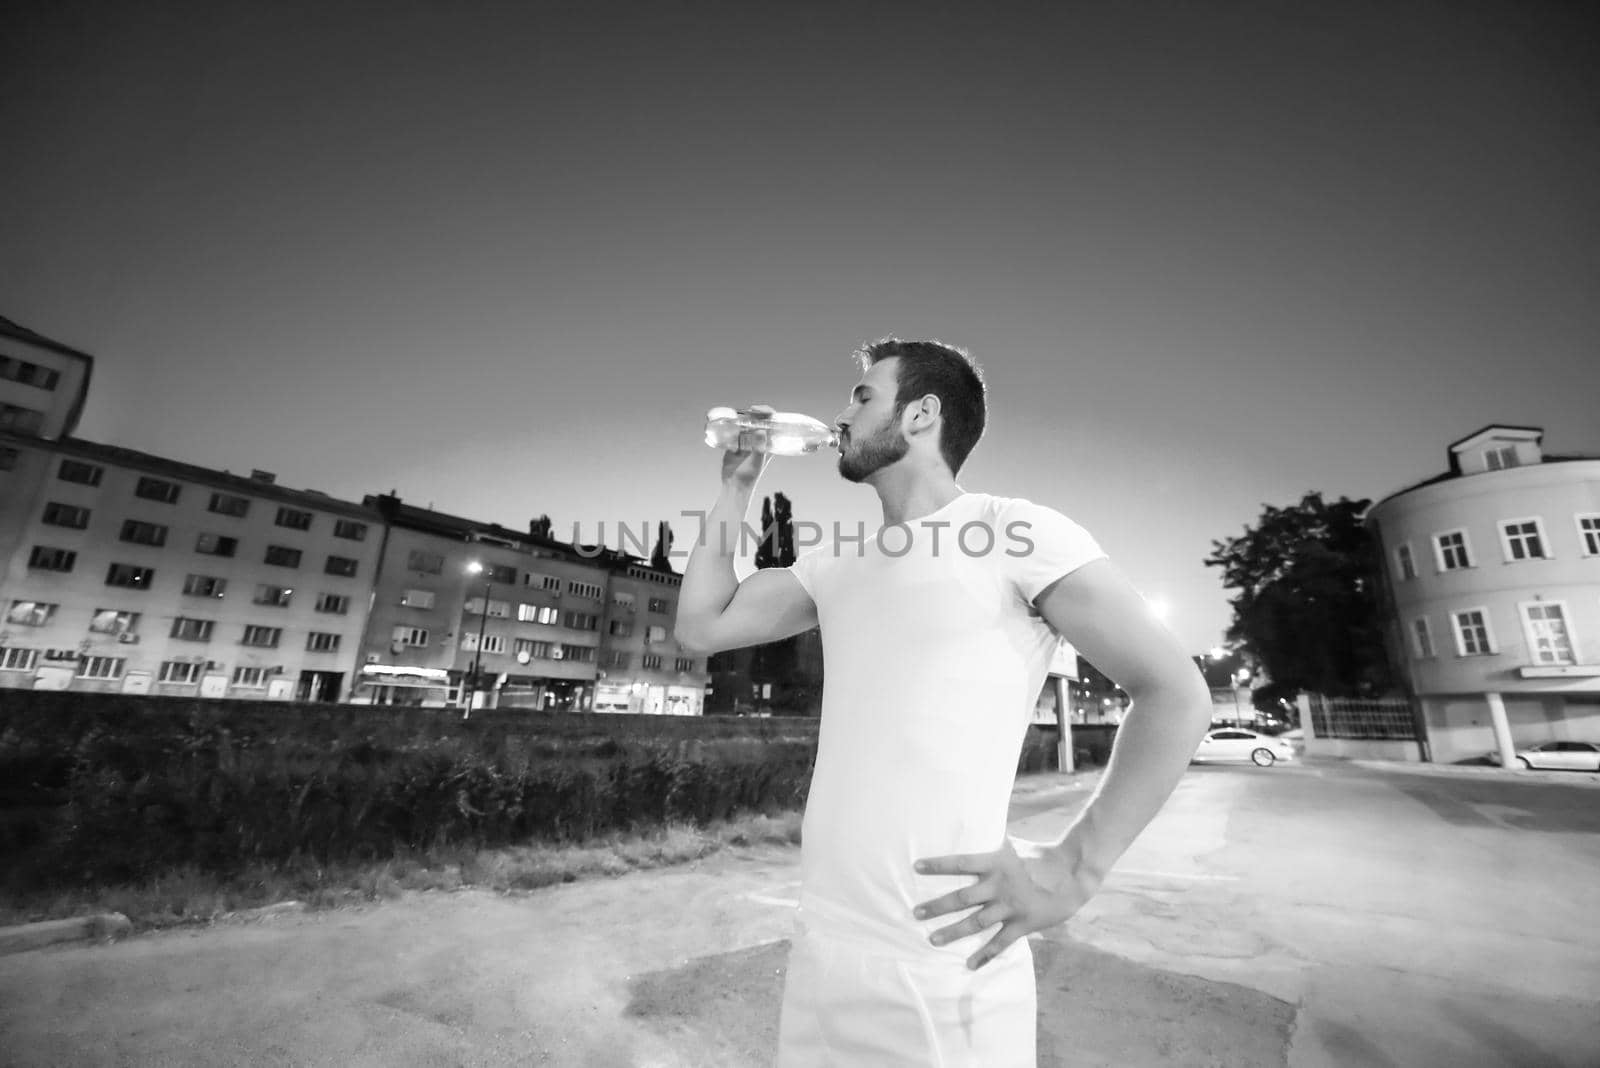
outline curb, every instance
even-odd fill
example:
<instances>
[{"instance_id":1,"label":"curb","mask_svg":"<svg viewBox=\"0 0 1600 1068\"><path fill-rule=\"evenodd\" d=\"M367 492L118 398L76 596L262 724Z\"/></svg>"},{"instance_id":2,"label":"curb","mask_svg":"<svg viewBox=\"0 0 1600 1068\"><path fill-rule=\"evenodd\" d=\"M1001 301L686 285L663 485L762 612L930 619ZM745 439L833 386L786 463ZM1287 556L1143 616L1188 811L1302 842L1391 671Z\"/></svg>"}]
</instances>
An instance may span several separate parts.
<instances>
[{"instance_id":1,"label":"curb","mask_svg":"<svg viewBox=\"0 0 1600 1068\"><path fill-rule=\"evenodd\" d=\"M131 932L131 922L120 913L107 913L0 928L0 956L29 951L64 942L91 940L114 940Z\"/></svg>"},{"instance_id":2,"label":"curb","mask_svg":"<svg viewBox=\"0 0 1600 1068\"><path fill-rule=\"evenodd\" d=\"M1513 769L1484 765L1462 765L1352 759L1327 762L1334 765L1345 764L1373 771L1409 773L1425 776L1564 785L1585 788L1600 788L1600 773L1527 769Z\"/></svg>"}]
</instances>

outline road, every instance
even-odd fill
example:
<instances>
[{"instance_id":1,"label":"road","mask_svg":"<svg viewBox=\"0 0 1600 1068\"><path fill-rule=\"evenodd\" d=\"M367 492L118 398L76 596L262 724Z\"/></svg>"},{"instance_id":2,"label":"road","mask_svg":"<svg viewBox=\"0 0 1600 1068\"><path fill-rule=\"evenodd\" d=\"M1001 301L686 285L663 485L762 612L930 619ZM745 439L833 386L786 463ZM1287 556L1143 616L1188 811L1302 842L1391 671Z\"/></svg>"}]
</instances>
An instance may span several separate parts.
<instances>
[{"instance_id":1,"label":"road","mask_svg":"<svg viewBox=\"0 0 1600 1068\"><path fill-rule=\"evenodd\" d=\"M1191 769L1167 807L1125 857L1101 894L1065 927L1036 939L1042 1065L1423 1066L1600 1065L1600 789L1511 781L1502 772L1450 777L1332 765ZM744 1066L770 1063L798 871L794 849L730 850L691 866L505 897L481 892L416 894L382 905L137 937L118 944L51 949L0 959L0 1052L15 1065L399 1065ZM1012 833L1042 838L1062 828L1089 792L1081 780L1076 788L1017 795Z\"/></svg>"}]
</instances>

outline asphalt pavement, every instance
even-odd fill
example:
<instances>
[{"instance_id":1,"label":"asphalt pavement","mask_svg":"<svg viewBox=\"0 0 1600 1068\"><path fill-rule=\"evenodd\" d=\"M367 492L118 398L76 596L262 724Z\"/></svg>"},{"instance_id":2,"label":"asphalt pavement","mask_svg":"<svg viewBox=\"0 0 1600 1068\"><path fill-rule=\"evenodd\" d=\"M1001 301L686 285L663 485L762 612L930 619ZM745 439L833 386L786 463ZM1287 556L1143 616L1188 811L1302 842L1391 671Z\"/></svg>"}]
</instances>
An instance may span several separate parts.
<instances>
[{"instance_id":1,"label":"asphalt pavement","mask_svg":"<svg viewBox=\"0 0 1600 1068\"><path fill-rule=\"evenodd\" d=\"M1119 864L1102 893L1068 924L1033 941L1039 985L1041 1065L1422 1066L1600 1065L1600 807L1587 784L1526 780L1492 769L1470 776L1347 764L1192 768L1168 806ZM7 1065L406 1065L741 1066L770 1064L799 870L794 848L732 849L692 865L508 896L484 892L418 893L385 904L136 936L116 943L51 947L0 958L0 1050ZM1022 781L1012 807L1012 834L1040 839L1060 832L1089 794L1093 776Z\"/></svg>"}]
</instances>

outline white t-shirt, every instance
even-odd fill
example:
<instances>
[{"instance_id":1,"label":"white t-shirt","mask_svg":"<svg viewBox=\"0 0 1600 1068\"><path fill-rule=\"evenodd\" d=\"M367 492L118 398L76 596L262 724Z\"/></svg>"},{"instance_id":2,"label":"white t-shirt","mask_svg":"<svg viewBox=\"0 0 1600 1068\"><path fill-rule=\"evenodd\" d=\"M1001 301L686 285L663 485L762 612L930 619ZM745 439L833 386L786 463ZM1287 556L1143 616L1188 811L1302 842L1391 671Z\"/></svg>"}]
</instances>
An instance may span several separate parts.
<instances>
[{"instance_id":1,"label":"white t-shirt","mask_svg":"<svg viewBox=\"0 0 1600 1068\"><path fill-rule=\"evenodd\" d=\"M1022 742L1058 638L1031 603L1052 582L1105 554L1084 529L1058 512L1024 500L965 493L931 515L880 530L875 537L823 545L804 554L790 569L816 605L824 653L824 685L818 753L803 821L801 916L808 928L845 937L909 959L946 956L965 960L992 932L933 948L926 935L955 921L959 914L918 921L911 914L915 905L974 882L971 876L919 876L912 867L918 857L994 851L1004 845L1008 805Z\"/></svg>"}]
</instances>

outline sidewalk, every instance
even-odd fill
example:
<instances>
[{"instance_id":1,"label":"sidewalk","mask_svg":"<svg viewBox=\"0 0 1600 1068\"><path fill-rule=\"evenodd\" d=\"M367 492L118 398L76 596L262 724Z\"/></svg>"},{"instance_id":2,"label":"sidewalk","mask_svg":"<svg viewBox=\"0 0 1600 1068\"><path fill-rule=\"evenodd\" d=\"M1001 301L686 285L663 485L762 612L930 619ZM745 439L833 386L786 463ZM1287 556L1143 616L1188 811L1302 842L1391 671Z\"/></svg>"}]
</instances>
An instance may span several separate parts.
<instances>
[{"instance_id":1,"label":"sidewalk","mask_svg":"<svg viewBox=\"0 0 1600 1068\"><path fill-rule=\"evenodd\" d=\"M1418 775L1487 781L1514 782L1562 785L1586 788L1600 788L1600 773L1592 772L1536 770L1519 768L1511 769L1488 765L1466 765L1319 757L1305 757L1302 762L1308 767L1327 768L1346 766L1387 773L1405 773Z\"/></svg>"}]
</instances>

